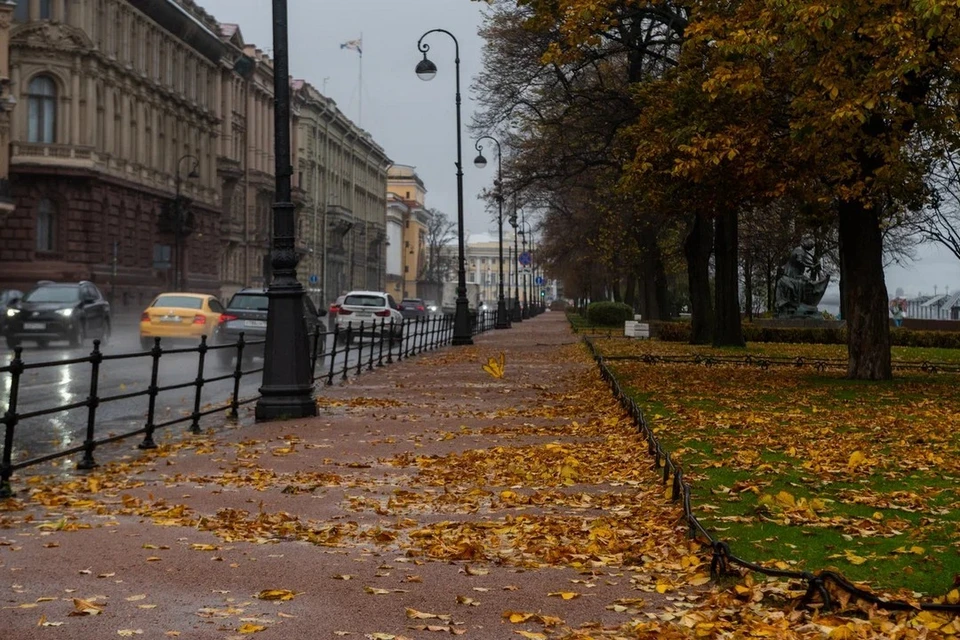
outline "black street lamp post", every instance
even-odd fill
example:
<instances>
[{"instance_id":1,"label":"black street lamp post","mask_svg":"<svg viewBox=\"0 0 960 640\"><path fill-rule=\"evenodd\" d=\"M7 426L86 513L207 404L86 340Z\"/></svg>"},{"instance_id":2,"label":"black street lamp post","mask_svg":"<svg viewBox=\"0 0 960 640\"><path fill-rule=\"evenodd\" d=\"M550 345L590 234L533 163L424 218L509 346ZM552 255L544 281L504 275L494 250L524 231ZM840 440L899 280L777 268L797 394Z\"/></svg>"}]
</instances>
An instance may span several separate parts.
<instances>
[{"instance_id":1,"label":"black street lamp post","mask_svg":"<svg viewBox=\"0 0 960 640\"><path fill-rule=\"evenodd\" d=\"M459 51L459 43L452 33L443 29L433 29L424 33L418 41L417 46L424 58L416 65L416 73L419 78L426 81L433 79L438 71L436 65L426 57L430 47L422 40L431 33L439 32L450 36L455 46L455 78L456 84L455 103L456 107L457 173L458 217L458 283L452 345L473 345L469 314L466 284L464 230L463 186L461 124L460 64Z\"/></svg>"},{"instance_id":2,"label":"black street lamp post","mask_svg":"<svg viewBox=\"0 0 960 640\"><path fill-rule=\"evenodd\" d=\"M523 265L524 272L523 283L523 294L522 317L524 319L530 319L529 300L528 292L529 286L529 273L527 273L528 265ZM522 220L519 232L522 238L522 255L527 257L527 232L523 229L527 226Z\"/></svg>"},{"instance_id":3,"label":"black street lamp post","mask_svg":"<svg viewBox=\"0 0 960 640\"><path fill-rule=\"evenodd\" d=\"M290 121L291 115L287 31L287 0L273 0L274 93L275 97L274 129L275 141L275 200L273 206L273 235L270 252L272 279L266 292L269 300L261 396L254 411L257 421L314 416L317 412L310 370L310 352L304 312L304 289L297 279L296 270L299 257L295 249L295 234L294 205L291 201Z\"/></svg>"},{"instance_id":4,"label":"black street lamp post","mask_svg":"<svg viewBox=\"0 0 960 640\"><path fill-rule=\"evenodd\" d=\"M491 136L487 135L480 137L475 144L478 155L473 163L479 168L485 167L487 162L482 153L481 139L489 139L497 145L498 153L498 175L496 183L497 191L496 196L498 207L499 266L499 277L498 298L495 329L505 329L510 328L510 322L507 312L504 294L504 264L503 241L503 198L502 191L503 187L502 174L502 151L499 141Z\"/></svg>"},{"instance_id":5,"label":"black street lamp post","mask_svg":"<svg viewBox=\"0 0 960 640\"><path fill-rule=\"evenodd\" d=\"M183 268L184 239L187 223L186 219L188 212L181 194L181 187L182 183L181 168L184 160L193 161L186 178L198 178L200 161L197 157L186 153L178 159L175 176L174 224L174 250L175 254L174 273L174 288L178 291L183 291L185 286Z\"/></svg>"},{"instance_id":6,"label":"black street lamp post","mask_svg":"<svg viewBox=\"0 0 960 640\"><path fill-rule=\"evenodd\" d=\"M514 230L514 302L512 306L512 322L522 322L522 312L520 306L519 281L519 273L520 269L518 239L517 229L518 225L516 202L516 195L514 201L514 213L510 216L509 221Z\"/></svg>"}]
</instances>

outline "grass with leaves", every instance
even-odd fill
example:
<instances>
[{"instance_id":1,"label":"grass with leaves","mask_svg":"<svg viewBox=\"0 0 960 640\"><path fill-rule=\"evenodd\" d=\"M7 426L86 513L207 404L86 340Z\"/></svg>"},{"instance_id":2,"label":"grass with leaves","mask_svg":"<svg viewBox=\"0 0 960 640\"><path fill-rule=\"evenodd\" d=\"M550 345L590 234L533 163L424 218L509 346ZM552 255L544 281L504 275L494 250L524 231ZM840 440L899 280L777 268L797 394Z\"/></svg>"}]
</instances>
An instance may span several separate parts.
<instances>
[{"instance_id":1,"label":"grass with leaves","mask_svg":"<svg viewBox=\"0 0 960 640\"><path fill-rule=\"evenodd\" d=\"M716 537L730 541L735 554L786 569L811 570L833 567L852 579L887 589L900 589L940 597L955 588L960 569L960 495L956 486L960 475L960 399L956 374L901 373L891 382L846 381L841 370L816 371L811 368L656 363L622 360L608 363L644 409L658 437L682 466L693 485L694 510ZM752 345L746 350L723 350L653 341L596 340L603 355L746 354L807 358L841 358L844 348L831 345ZM959 362L960 354L946 350L894 349L896 362Z\"/></svg>"}]
</instances>

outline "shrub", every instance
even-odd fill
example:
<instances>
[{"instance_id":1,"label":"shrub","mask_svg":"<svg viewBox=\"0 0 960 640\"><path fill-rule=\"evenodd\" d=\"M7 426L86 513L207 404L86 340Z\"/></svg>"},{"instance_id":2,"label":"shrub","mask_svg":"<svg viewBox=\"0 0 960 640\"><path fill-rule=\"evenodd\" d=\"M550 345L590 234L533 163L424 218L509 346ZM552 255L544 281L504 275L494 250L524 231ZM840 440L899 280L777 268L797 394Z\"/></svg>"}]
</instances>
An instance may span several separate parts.
<instances>
[{"instance_id":1,"label":"shrub","mask_svg":"<svg viewBox=\"0 0 960 640\"><path fill-rule=\"evenodd\" d=\"M651 335L663 341L674 342L689 342L691 335L691 327L690 323L682 322L656 321L650 321Z\"/></svg>"},{"instance_id":2,"label":"shrub","mask_svg":"<svg viewBox=\"0 0 960 640\"><path fill-rule=\"evenodd\" d=\"M777 327L744 323L743 328L745 342L808 344L846 344L847 338L846 328L841 326L815 327ZM891 345L897 346L960 349L960 332L936 331L926 331L898 328L891 330ZM689 323L664 321L650 323L653 334L662 341L673 342L690 342L690 327Z\"/></svg>"},{"instance_id":3,"label":"shrub","mask_svg":"<svg viewBox=\"0 0 960 640\"><path fill-rule=\"evenodd\" d=\"M634 316L634 311L630 306L622 303L610 302L594 302L589 305L587 309L587 317L590 323L599 326L615 326L620 325L627 321L633 320Z\"/></svg>"}]
</instances>

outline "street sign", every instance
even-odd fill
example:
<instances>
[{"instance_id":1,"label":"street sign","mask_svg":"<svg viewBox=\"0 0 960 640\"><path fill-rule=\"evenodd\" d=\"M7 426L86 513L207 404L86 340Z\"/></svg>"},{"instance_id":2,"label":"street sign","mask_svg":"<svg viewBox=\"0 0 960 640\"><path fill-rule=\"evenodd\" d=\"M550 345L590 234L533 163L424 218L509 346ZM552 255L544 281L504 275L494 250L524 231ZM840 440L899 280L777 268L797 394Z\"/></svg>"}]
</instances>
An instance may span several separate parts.
<instances>
[{"instance_id":1,"label":"street sign","mask_svg":"<svg viewBox=\"0 0 960 640\"><path fill-rule=\"evenodd\" d=\"M543 285L544 283L544 278L541 276L537 276L535 279L535 284L538 285Z\"/></svg>"},{"instance_id":2,"label":"street sign","mask_svg":"<svg viewBox=\"0 0 960 640\"><path fill-rule=\"evenodd\" d=\"M518 258L518 262L522 265L527 266L532 263L532 257L530 252L522 252Z\"/></svg>"},{"instance_id":3,"label":"street sign","mask_svg":"<svg viewBox=\"0 0 960 640\"><path fill-rule=\"evenodd\" d=\"M315 274L311 274L308 279L310 284L316 284L318 281L318 276Z\"/></svg>"}]
</instances>

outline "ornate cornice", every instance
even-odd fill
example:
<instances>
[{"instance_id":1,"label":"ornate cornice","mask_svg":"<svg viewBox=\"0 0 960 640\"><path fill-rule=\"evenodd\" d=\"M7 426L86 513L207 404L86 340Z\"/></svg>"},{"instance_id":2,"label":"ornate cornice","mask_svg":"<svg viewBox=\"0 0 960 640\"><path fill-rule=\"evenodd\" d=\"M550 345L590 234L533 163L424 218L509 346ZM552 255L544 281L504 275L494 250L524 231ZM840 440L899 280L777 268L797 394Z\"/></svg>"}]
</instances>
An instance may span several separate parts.
<instances>
[{"instance_id":1,"label":"ornate cornice","mask_svg":"<svg viewBox=\"0 0 960 640\"><path fill-rule=\"evenodd\" d=\"M19 46L28 48L69 52L80 50L85 52L94 49L95 45L85 32L78 28L65 24L43 21L25 23L18 25L11 30L11 46Z\"/></svg>"}]
</instances>

